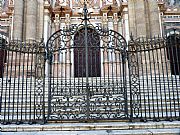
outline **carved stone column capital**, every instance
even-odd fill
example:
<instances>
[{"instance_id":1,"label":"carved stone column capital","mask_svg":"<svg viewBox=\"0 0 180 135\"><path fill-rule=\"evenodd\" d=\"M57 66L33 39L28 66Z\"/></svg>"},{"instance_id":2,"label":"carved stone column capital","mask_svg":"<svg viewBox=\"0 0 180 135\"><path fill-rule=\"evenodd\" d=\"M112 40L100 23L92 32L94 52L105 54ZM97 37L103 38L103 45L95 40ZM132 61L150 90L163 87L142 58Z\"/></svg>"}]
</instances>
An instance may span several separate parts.
<instances>
[{"instance_id":1,"label":"carved stone column capital","mask_svg":"<svg viewBox=\"0 0 180 135\"><path fill-rule=\"evenodd\" d=\"M118 14L116 13L113 14L114 20L114 24L118 24L118 19L119 21L118 17Z\"/></svg>"},{"instance_id":2,"label":"carved stone column capital","mask_svg":"<svg viewBox=\"0 0 180 135\"><path fill-rule=\"evenodd\" d=\"M103 13L102 22L103 25L107 25L108 23L107 13Z\"/></svg>"},{"instance_id":3,"label":"carved stone column capital","mask_svg":"<svg viewBox=\"0 0 180 135\"><path fill-rule=\"evenodd\" d=\"M70 19L70 14L68 13L66 14L65 15L65 25L68 26L69 26L71 22Z\"/></svg>"}]
</instances>

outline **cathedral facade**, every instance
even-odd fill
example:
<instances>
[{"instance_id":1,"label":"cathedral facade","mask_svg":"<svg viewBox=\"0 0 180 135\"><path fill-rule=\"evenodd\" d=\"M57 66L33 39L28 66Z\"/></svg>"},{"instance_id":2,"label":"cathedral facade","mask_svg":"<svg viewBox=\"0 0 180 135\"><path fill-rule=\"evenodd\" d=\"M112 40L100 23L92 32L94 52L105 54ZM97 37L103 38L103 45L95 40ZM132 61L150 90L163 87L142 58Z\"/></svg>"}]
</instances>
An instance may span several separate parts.
<instances>
[{"instance_id":1,"label":"cathedral facade","mask_svg":"<svg viewBox=\"0 0 180 135\"><path fill-rule=\"evenodd\" d=\"M92 0L87 2L87 8L89 12L93 12L91 13L92 18L90 21L93 25L97 25L109 28L123 35L126 39L128 41L131 33L134 37L145 36L164 35L168 29L173 28L180 28L180 4L178 0L171 0L167 1L163 0L146 0L148 1L140 0L137 1L133 0ZM0 15L1 31L4 33L11 39L16 38L22 41L30 39L39 41L43 38L46 43L51 34L60 29L62 29L70 25L78 24L82 23L79 14L83 12L84 1L80 0L2 0L1 3L1 17Z\"/></svg>"}]
</instances>

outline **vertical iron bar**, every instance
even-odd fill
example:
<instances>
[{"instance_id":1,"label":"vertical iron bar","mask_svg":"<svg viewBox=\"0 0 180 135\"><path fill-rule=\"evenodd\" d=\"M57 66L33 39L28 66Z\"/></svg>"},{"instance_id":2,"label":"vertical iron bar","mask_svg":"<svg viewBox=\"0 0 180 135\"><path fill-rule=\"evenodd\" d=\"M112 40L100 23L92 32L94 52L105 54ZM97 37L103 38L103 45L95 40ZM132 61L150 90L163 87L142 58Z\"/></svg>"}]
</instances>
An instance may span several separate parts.
<instances>
[{"instance_id":1,"label":"vertical iron bar","mask_svg":"<svg viewBox=\"0 0 180 135\"><path fill-rule=\"evenodd\" d=\"M154 99L155 101L154 97L154 93L153 78L153 72L152 74L153 68L153 62L155 61L151 61L151 53L153 53L153 50L149 49L148 50L148 56L149 64L150 68L149 66L150 72L150 86L151 90L150 88L151 94L152 106L153 107L149 109L152 109L152 114L154 120L155 117L155 108ZM153 49L152 44L152 42L151 44L152 40L151 38L149 42L149 40L150 39L146 38L147 45L149 45L151 49L151 46Z\"/></svg>"},{"instance_id":2,"label":"vertical iron bar","mask_svg":"<svg viewBox=\"0 0 180 135\"><path fill-rule=\"evenodd\" d=\"M160 48L160 61L161 61L161 70L162 70L162 77L163 79L162 80L163 82L162 82L161 90L160 90L160 95L161 95L161 115L162 115L162 118L164 117L164 113L163 112L164 112L164 104L163 104L165 100L163 96L163 91L164 91L163 88L165 89L165 73L164 74L166 67L163 66L167 64L167 62L165 57L166 57L165 48L167 48L167 46L164 44L164 42L162 43L162 45L164 47ZM163 55L165 56L163 57ZM164 57L165 59L163 59ZM163 52L164 52L164 55ZM164 51L163 50L164 50Z\"/></svg>"},{"instance_id":3,"label":"vertical iron bar","mask_svg":"<svg viewBox=\"0 0 180 135\"><path fill-rule=\"evenodd\" d=\"M177 76L179 77L175 76L176 80L175 78L176 86L176 88L177 98L178 105L179 106L175 107L179 112L178 113L180 118L180 114L179 99L179 93L178 88L179 88L178 84L180 83L180 54L178 53L180 50L180 38L177 37L180 37L180 33L179 35L175 34L175 37L176 51L177 56L178 54L177 59L177 65L178 69L177 67L178 73L179 76ZM175 28L174 33L176 33L176 29ZM178 120L180 119L179 117Z\"/></svg>"},{"instance_id":4,"label":"vertical iron bar","mask_svg":"<svg viewBox=\"0 0 180 135\"><path fill-rule=\"evenodd\" d=\"M157 98L157 103L158 103L160 107L159 108L159 118L160 116L160 112L162 114L163 110L163 106L162 102L163 104L162 97L162 93L161 95L162 91L162 87L161 80L162 82L161 77L161 71L160 66L164 64L163 63L162 59L160 59L160 55L162 58L161 53L161 49L160 36L158 36L158 38L159 42L157 44L158 48L156 50L157 58L156 56L157 63L158 69L157 67L158 71L158 75L159 77L157 78L160 78L156 80L159 80L159 85L161 85L157 88L159 88L157 92L158 94ZM159 101L160 100L160 104ZM158 98L161 98L159 99ZM160 121L160 118L159 119Z\"/></svg>"},{"instance_id":5,"label":"vertical iron bar","mask_svg":"<svg viewBox=\"0 0 180 135\"><path fill-rule=\"evenodd\" d=\"M19 66L18 71L18 89L17 102L17 124L20 124L19 118L19 114L20 110L18 109L20 109L19 105L20 99L20 88L21 78L20 80L21 73L20 75L21 67L21 61L22 47L22 42L18 42L17 40L18 44L20 44L19 58L18 63L19 61L18 66ZM21 116L20 115L20 117L21 117Z\"/></svg>"},{"instance_id":6,"label":"vertical iron bar","mask_svg":"<svg viewBox=\"0 0 180 135\"><path fill-rule=\"evenodd\" d=\"M26 76L25 74L26 78L26 79L25 83L26 81L25 87L26 85L25 92L26 90L25 95L25 121L27 121L27 117L28 113L27 114L28 107L27 106L29 105L28 101L29 93L28 93L31 89L30 90L28 86L29 84L28 72L29 68L29 58L30 48L28 48L26 54L27 54L26 61ZM26 45L24 46L28 47L30 46L27 46L27 43L25 43Z\"/></svg>"},{"instance_id":7,"label":"vertical iron bar","mask_svg":"<svg viewBox=\"0 0 180 135\"><path fill-rule=\"evenodd\" d=\"M48 121L50 119L51 111L52 113L51 108L51 103L52 95L51 94L52 90L51 92L51 87L54 87L51 85L52 75L52 53L54 52L50 52L51 48L50 51L47 47L47 49L48 53L47 51L48 55L47 53L48 59L48 69L49 67L48 71L49 69L48 80L48 112L47 119ZM51 45L50 47L52 47ZM48 48L48 45L47 46Z\"/></svg>"},{"instance_id":8,"label":"vertical iron bar","mask_svg":"<svg viewBox=\"0 0 180 135\"><path fill-rule=\"evenodd\" d=\"M7 54L7 59L6 72L5 86L5 93L4 97L5 95L4 102L4 111L3 109L4 113L3 112L4 116L4 124L8 123L7 119L6 121L7 116L6 115L7 107L6 103L7 105L7 99L8 101L7 97L8 93L7 95L8 81L8 75L9 71L8 73L9 61L9 54L10 50L6 50L8 51Z\"/></svg>"},{"instance_id":9,"label":"vertical iron bar","mask_svg":"<svg viewBox=\"0 0 180 135\"><path fill-rule=\"evenodd\" d=\"M153 120L155 121L159 121L159 108L158 93L158 85L160 84L157 84L157 73L156 75L157 66L155 65L159 64L157 62L159 61L156 62L155 56L158 55L157 52L157 48L153 46L157 46L157 43L153 41L156 41L156 38L155 37L151 37L151 41L152 51L152 56L153 64L152 62L153 65L152 70L154 70L154 73L153 86L155 82L155 87L153 93L155 93L155 94L154 98L155 96L154 103L157 104L153 107L155 108L154 111L155 109L154 116L155 116ZM157 112L157 117L156 115Z\"/></svg>"},{"instance_id":10,"label":"vertical iron bar","mask_svg":"<svg viewBox=\"0 0 180 135\"><path fill-rule=\"evenodd\" d=\"M24 97L24 75L25 77L24 73L25 61L26 57L25 56L25 50L21 50L23 51L22 55L24 55L22 57L23 61L22 62L22 66L23 66L21 70L22 72L22 83L21 81L22 85L22 88L21 93L22 91L21 96L22 99L21 100L21 122L23 119L24 112L23 114L24 109L23 102L27 101L23 99ZM22 48L25 49L27 48L22 45Z\"/></svg>"},{"instance_id":11,"label":"vertical iron bar","mask_svg":"<svg viewBox=\"0 0 180 135\"><path fill-rule=\"evenodd\" d=\"M29 98L29 105L30 103L29 110L29 124L33 123L32 122L32 93L34 88L33 85L33 70L34 64L33 66L34 56L34 52L35 48L32 48L31 52L30 53L31 58L30 63L30 74L29 85L30 83L29 91L30 89Z\"/></svg>"},{"instance_id":12,"label":"vertical iron bar","mask_svg":"<svg viewBox=\"0 0 180 135\"><path fill-rule=\"evenodd\" d=\"M9 95L8 108L8 120L10 123L10 113L12 116L12 112L11 99L11 93L12 91L10 90L14 90L13 91L15 90L11 88L12 79L11 81L12 77L13 79L12 75L13 71L12 73L13 67L12 69L13 65L12 62L13 64L13 59L14 51L11 51L10 56L11 54L10 58L9 63L10 61L10 71L7 72L10 72L9 79L9 89L8 87L9 91Z\"/></svg>"},{"instance_id":13,"label":"vertical iron bar","mask_svg":"<svg viewBox=\"0 0 180 135\"><path fill-rule=\"evenodd\" d=\"M127 118L128 116L128 104L127 91L127 87L126 72L126 57L127 53L125 48L121 54L122 54L122 65L123 63L122 67L123 66L122 68L123 72L122 70L123 80L123 86L124 90L123 88L124 92L123 90L124 96L125 104L124 108L125 106L125 113Z\"/></svg>"},{"instance_id":14,"label":"vertical iron bar","mask_svg":"<svg viewBox=\"0 0 180 135\"><path fill-rule=\"evenodd\" d=\"M17 65L17 58L18 58L18 54L17 54L18 52L16 50L15 59L14 59L14 65L15 67L14 67L14 75L13 76L14 76L14 82L13 83L14 83L14 86L13 87L14 90L13 90L13 94L12 95L13 95L13 99L12 100L14 100L12 101L13 107L12 107L12 121L14 119L14 113L15 113L14 111L15 111L15 106L19 105L15 102L15 97L16 97L16 73L18 73L16 71L17 66L16 65ZM16 104L16 105L15 105Z\"/></svg>"},{"instance_id":15,"label":"vertical iron bar","mask_svg":"<svg viewBox=\"0 0 180 135\"><path fill-rule=\"evenodd\" d=\"M165 60L165 68L164 69L165 73L165 77L164 79L163 77L164 82L164 86L163 93L164 91L164 96L165 100L164 98L165 103L164 101L165 105L165 113L166 115L165 116L167 121L168 117L167 119L168 115L168 111L167 113L168 109L167 104L168 100L166 94L166 82L165 78L166 78L168 83L168 90L169 88L169 79L168 66L168 61L166 57L166 56L169 57L170 57L168 52L166 55L166 51L164 47L164 52L165 58L164 56ZM169 50L169 47L168 49L169 45L167 45L166 48L167 49Z\"/></svg>"},{"instance_id":16,"label":"vertical iron bar","mask_svg":"<svg viewBox=\"0 0 180 135\"><path fill-rule=\"evenodd\" d=\"M90 107L89 98L89 78L88 80L89 76L88 74L89 72L88 67L89 69L88 60L88 42L87 27L88 27L87 20L88 22L87 14L88 10L87 12L87 6L85 2L84 3L84 16L85 30L85 51L86 49L85 53L86 52L85 56L86 60L86 96L87 100L86 98L87 102L87 119L89 119L89 114L90 116L89 112L90 114L89 105Z\"/></svg>"},{"instance_id":17,"label":"vertical iron bar","mask_svg":"<svg viewBox=\"0 0 180 135\"><path fill-rule=\"evenodd\" d=\"M141 73L139 70L139 73L142 77L142 84L141 89L142 87L142 93L140 94L144 94L142 96L142 103L141 108L142 106L141 113L141 119L142 121L146 121L147 117L146 114L147 116L147 110L146 106L147 108L146 102L147 104L146 100L147 102L146 97L146 95L145 95L147 91L144 90L146 90L145 87L145 77L143 77L147 74L143 73L147 70L143 68L147 65L144 63L143 57L143 53L145 57L146 53L144 51L144 39L142 42L143 46L140 46L140 52L139 50L140 56L140 62L139 62L141 66L140 65L141 71ZM144 116L143 114L144 112Z\"/></svg>"}]
</instances>

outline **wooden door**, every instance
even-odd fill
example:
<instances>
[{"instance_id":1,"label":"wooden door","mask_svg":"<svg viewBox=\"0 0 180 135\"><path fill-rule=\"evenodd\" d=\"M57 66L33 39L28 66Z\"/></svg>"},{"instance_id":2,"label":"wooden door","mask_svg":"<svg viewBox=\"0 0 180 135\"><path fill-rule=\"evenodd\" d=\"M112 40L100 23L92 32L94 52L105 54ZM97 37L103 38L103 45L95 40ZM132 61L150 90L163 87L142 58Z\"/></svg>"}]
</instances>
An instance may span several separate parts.
<instances>
[{"instance_id":1,"label":"wooden door","mask_svg":"<svg viewBox=\"0 0 180 135\"><path fill-rule=\"evenodd\" d=\"M98 35L94 30L89 28L88 31L88 37L87 35L88 43L88 76L91 77L100 77L101 73L101 66L100 49L100 39ZM85 41L85 33L84 29L80 29L75 35L74 40L74 76L77 77L86 77L86 58Z\"/></svg>"}]
</instances>

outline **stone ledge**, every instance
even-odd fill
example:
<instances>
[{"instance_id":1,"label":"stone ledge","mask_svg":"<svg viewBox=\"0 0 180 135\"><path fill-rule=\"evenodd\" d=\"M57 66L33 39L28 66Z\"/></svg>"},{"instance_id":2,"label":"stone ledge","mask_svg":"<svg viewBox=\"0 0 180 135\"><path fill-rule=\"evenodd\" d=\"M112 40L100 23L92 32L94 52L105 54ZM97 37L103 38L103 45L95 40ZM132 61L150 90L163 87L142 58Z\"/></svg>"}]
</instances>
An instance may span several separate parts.
<instances>
[{"instance_id":1,"label":"stone ledge","mask_svg":"<svg viewBox=\"0 0 180 135\"><path fill-rule=\"evenodd\" d=\"M105 130L139 130L158 129L175 129L179 128L180 130L180 121L176 121L170 122L163 121L161 122L145 122L147 123L141 122L132 123L128 122L113 122L95 123L63 123L49 124L41 125L37 124L31 125L26 124L20 125L13 125L15 124L7 125L0 125L2 133L3 132L25 132L44 131L86 131Z\"/></svg>"},{"instance_id":2,"label":"stone ledge","mask_svg":"<svg viewBox=\"0 0 180 135\"><path fill-rule=\"evenodd\" d=\"M149 129L133 130L101 130L91 131L93 130L87 131L45 131L29 132L1 132L0 135L179 135L180 133L180 129L176 128L178 129Z\"/></svg>"}]
</instances>

